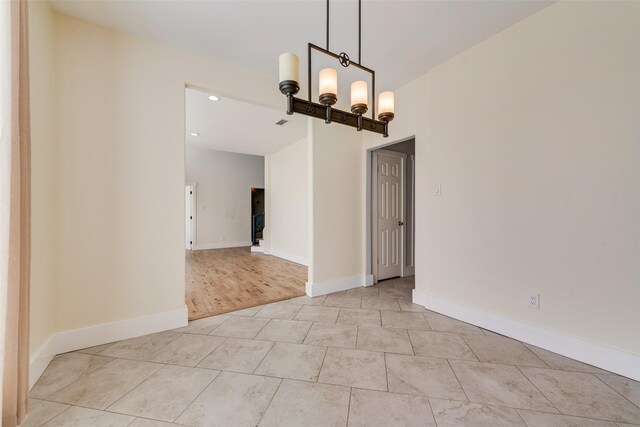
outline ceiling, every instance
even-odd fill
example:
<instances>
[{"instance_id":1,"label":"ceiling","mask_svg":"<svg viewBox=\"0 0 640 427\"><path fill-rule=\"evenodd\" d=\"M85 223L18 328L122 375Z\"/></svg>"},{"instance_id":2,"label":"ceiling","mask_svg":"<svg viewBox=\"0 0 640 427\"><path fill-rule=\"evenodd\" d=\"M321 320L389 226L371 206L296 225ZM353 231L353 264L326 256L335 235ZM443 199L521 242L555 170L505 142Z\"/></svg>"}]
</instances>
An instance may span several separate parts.
<instances>
[{"instance_id":1,"label":"ceiling","mask_svg":"<svg viewBox=\"0 0 640 427\"><path fill-rule=\"evenodd\" d=\"M163 1L91 0L53 0L52 4L57 11L135 35L236 65L273 78L277 85L279 53L296 52L300 59L303 94L306 84L306 46L309 41L326 48L326 3L322 0L214 0L202 1L180 0ZM362 0L362 64L375 70L377 91L392 90L422 75L429 69L545 7L552 2L516 0L486 1ZM358 2L354 0L332 0L330 6L330 50L340 53L344 51L357 62L358 31Z\"/></svg>"},{"instance_id":2,"label":"ceiling","mask_svg":"<svg viewBox=\"0 0 640 427\"><path fill-rule=\"evenodd\" d=\"M306 66L308 41L326 48L326 2L322 0L173 0L165 1L99 0L52 0L52 5L57 11L143 38L162 43L250 70L272 79L277 88L279 54L287 51L297 53L300 59L301 97L307 97ZM362 64L376 71L376 92L395 89L422 75L431 68L547 6L552 2L517 0L456 0L444 1L362 0ZM187 143L194 146L255 155L269 154L306 136L306 118L226 98L216 104L208 100L205 93L194 89L187 89ZM356 62L358 57L358 2L354 0L330 0L330 50L338 53L344 51ZM339 100L335 107L349 110L349 85L353 80L368 79L368 75L353 67L341 68L333 60L316 53L313 57L313 94L317 98L317 71L326 66L339 67ZM291 120L284 127L274 125L281 117ZM254 117L251 126L243 126L247 117ZM189 132L197 132L201 136L191 137Z\"/></svg>"},{"instance_id":3,"label":"ceiling","mask_svg":"<svg viewBox=\"0 0 640 427\"><path fill-rule=\"evenodd\" d=\"M192 146L230 152L265 156L277 151L307 136L307 117L299 115L289 116L283 111L255 105L223 97L219 102L211 102L208 98L211 93L191 88L186 88L186 138L187 144ZM289 120L285 125L279 126L274 124L281 119ZM245 125L250 117L251 125ZM191 133L198 133L200 136L192 136Z\"/></svg>"}]
</instances>

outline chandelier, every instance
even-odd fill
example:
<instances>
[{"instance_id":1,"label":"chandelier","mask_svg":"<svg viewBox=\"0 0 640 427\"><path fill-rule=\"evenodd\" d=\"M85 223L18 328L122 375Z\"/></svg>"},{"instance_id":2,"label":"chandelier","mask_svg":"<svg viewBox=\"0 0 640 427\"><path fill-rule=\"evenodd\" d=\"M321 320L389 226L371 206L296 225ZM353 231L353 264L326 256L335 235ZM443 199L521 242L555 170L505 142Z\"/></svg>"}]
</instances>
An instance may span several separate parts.
<instances>
[{"instance_id":1,"label":"chandelier","mask_svg":"<svg viewBox=\"0 0 640 427\"><path fill-rule=\"evenodd\" d=\"M388 124L394 117L394 92L388 91L379 93L378 112L378 119L375 118L375 71L361 64L361 0L358 0L358 62L353 62L345 52L337 54L329 50L329 0L326 1L326 50L312 43L308 43L308 74L307 78L308 96L307 100L293 96L299 92L299 64L297 55L293 53L282 53L279 58L279 89L287 98L286 111L288 115L298 113L324 120L328 124L335 122L356 128L358 131L365 130L388 136ZM338 94L337 70L333 68L324 68L319 73L319 94L318 103L312 101L312 49L335 59L344 67L353 66L370 74L372 83L371 98L371 118L363 116L369 109L368 100L369 95L367 82L363 80L356 81L351 84L351 112L344 111L331 107L337 102Z\"/></svg>"}]
</instances>

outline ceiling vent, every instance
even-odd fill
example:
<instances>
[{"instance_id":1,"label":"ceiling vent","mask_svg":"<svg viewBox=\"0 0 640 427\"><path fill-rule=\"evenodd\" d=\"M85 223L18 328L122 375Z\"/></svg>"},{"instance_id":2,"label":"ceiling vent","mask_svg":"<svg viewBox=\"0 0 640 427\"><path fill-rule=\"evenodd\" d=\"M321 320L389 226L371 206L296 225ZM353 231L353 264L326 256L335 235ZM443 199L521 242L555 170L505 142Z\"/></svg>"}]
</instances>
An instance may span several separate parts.
<instances>
[{"instance_id":1,"label":"ceiling vent","mask_svg":"<svg viewBox=\"0 0 640 427\"><path fill-rule=\"evenodd\" d=\"M275 123L276 125L281 126L287 123L288 121L289 120L282 119Z\"/></svg>"}]
</instances>

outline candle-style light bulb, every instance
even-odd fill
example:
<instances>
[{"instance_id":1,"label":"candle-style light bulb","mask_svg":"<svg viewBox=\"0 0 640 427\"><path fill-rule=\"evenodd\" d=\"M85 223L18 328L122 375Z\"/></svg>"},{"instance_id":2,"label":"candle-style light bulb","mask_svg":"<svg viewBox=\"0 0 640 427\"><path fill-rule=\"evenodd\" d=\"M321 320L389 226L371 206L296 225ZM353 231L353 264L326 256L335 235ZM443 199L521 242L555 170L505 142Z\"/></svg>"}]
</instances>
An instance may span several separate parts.
<instances>
[{"instance_id":1,"label":"candle-style light bulb","mask_svg":"<svg viewBox=\"0 0 640 427\"><path fill-rule=\"evenodd\" d=\"M388 122L394 119L394 93L391 91L387 91L380 93L379 97L378 112L378 117L379 121Z\"/></svg>"},{"instance_id":2,"label":"candle-style light bulb","mask_svg":"<svg viewBox=\"0 0 640 427\"><path fill-rule=\"evenodd\" d=\"M321 104L326 105L334 105L337 101L337 70L330 68L325 68L320 71L319 76L319 100Z\"/></svg>"},{"instance_id":3,"label":"candle-style light bulb","mask_svg":"<svg viewBox=\"0 0 640 427\"><path fill-rule=\"evenodd\" d=\"M279 58L279 87L281 92L286 95L295 94L299 91L299 65L297 54L287 52L280 55Z\"/></svg>"},{"instance_id":4,"label":"candle-style light bulb","mask_svg":"<svg viewBox=\"0 0 640 427\"><path fill-rule=\"evenodd\" d=\"M351 109L352 113L361 115L367 112L368 108L368 90L366 81L356 81L351 84Z\"/></svg>"}]
</instances>

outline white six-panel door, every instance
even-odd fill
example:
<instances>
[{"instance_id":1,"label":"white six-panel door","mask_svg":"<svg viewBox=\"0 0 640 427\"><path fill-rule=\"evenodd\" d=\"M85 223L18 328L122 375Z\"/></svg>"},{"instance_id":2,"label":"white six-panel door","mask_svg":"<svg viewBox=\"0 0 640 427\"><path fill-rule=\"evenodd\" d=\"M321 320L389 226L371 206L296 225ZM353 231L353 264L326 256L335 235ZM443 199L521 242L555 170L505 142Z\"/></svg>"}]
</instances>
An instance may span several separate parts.
<instances>
[{"instance_id":1,"label":"white six-panel door","mask_svg":"<svg viewBox=\"0 0 640 427\"><path fill-rule=\"evenodd\" d=\"M403 222L404 218L404 167L405 155L400 153L384 152L380 151L377 155L377 261L377 280L381 280L402 275L404 244Z\"/></svg>"}]
</instances>

